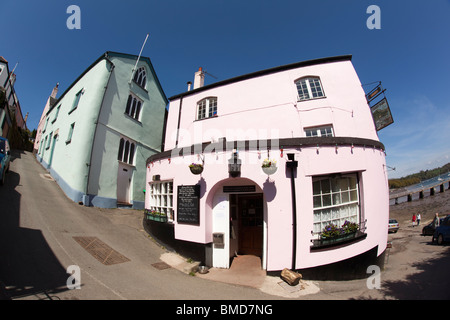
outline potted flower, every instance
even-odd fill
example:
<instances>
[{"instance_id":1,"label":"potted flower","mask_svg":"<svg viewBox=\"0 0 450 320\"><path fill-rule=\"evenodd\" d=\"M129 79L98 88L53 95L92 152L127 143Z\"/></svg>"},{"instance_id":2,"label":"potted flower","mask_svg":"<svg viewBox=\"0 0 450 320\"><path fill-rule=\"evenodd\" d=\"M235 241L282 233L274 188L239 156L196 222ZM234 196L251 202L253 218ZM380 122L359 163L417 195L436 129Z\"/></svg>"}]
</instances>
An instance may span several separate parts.
<instances>
[{"instance_id":1,"label":"potted flower","mask_svg":"<svg viewBox=\"0 0 450 320\"><path fill-rule=\"evenodd\" d=\"M270 175L274 174L277 170L276 161L272 159L265 159L262 164L262 169L265 174Z\"/></svg>"},{"instance_id":2,"label":"potted flower","mask_svg":"<svg viewBox=\"0 0 450 320\"><path fill-rule=\"evenodd\" d=\"M197 175L202 173L203 171L203 164L193 163L189 165L190 170L193 174Z\"/></svg>"}]
</instances>

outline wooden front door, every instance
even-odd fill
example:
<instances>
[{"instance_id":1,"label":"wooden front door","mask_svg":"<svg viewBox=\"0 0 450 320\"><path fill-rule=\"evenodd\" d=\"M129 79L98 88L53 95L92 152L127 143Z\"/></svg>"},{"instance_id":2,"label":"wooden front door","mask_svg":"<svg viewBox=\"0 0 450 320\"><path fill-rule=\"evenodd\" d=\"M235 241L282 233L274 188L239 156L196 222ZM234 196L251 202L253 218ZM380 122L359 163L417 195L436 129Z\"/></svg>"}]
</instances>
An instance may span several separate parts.
<instances>
[{"instance_id":1,"label":"wooden front door","mask_svg":"<svg viewBox=\"0 0 450 320\"><path fill-rule=\"evenodd\" d=\"M251 195L238 195L238 199L239 239L239 247L238 254L247 254L262 257L263 241L263 221L264 217L263 202L263 194L253 194Z\"/></svg>"}]
</instances>

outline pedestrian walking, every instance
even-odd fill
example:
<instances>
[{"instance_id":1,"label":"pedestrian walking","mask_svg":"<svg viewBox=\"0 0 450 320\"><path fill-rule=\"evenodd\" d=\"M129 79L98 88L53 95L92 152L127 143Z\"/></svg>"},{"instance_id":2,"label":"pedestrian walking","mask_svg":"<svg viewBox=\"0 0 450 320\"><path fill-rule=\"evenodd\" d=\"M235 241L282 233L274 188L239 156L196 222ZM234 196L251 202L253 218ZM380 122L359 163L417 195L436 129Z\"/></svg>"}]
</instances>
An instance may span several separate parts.
<instances>
[{"instance_id":1,"label":"pedestrian walking","mask_svg":"<svg viewBox=\"0 0 450 320\"><path fill-rule=\"evenodd\" d=\"M417 215L417 219L416 217L417 221L417 226L421 225L420 224L421 216L419 212Z\"/></svg>"},{"instance_id":2,"label":"pedestrian walking","mask_svg":"<svg viewBox=\"0 0 450 320\"><path fill-rule=\"evenodd\" d=\"M437 212L435 215L434 221L433 219L433 224L436 229L440 224L440 220Z\"/></svg>"},{"instance_id":3,"label":"pedestrian walking","mask_svg":"<svg viewBox=\"0 0 450 320\"><path fill-rule=\"evenodd\" d=\"M412 225L414 228L416 220L416 216L417 215L413 214L412 219Z\"/></svg>"}]
</instances>

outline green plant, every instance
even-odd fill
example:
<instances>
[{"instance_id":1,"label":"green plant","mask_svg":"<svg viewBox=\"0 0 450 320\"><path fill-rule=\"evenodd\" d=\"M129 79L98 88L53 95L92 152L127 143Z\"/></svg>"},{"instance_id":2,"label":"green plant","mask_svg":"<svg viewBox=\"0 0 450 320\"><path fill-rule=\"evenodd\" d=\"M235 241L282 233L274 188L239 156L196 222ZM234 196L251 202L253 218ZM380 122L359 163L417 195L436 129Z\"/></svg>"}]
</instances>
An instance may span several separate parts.
<instances>
[{"instance_id":1,"label":"green plant","mask_svg":"<svg viewBox=\"0 0 450 320\"><path fill-rule=\"evenodd\" d=\"M345 234L356 232L358 229L358 224L350 222L346 220L342 226L342 228L341 228Z\"/></svg>"},{"instance_id":2,"label":"green plant","mask_svg":"<svg viewBox=\"0 0 450 320\"><path fill-rule=\"evenodd\" d=\"M272 159L265 159L262 164L263 169L265 167L272 167L276 166L276 161Z\"/></svg>"},{"instance_id":3,"label":"green plant","mask_svg":"<svg viewBox=\"0 0 450 320\"><path fill-rule=\"evenodd\" d=\"M340 229L335 225L334 224L330 224L324 228L321 234L321 238L325 239L332 238L339 236L341 233L340 234Z\"/></svg>"},{"instance_id":4,"label":"green plant","mask_svg":"<svg viewBox=\"0 0 450 320\"><path fill-rule=\"evenodd\" d=\"M194 163L193 163L189 165L189 168L202 168L203 166L202 164Z\"/></svg>"},{"instance_id":5,"label":"green plant","mask_svg":"<svg viewBox=\"0 0 450 320\"><path fill-rule=\"evenodd\" d=\"M357 231L359 227L357 223L354 223L346 220L343 225L339 228L339 227L333 224L328 225L325 227L320 235L322 239L328 239L333 238L344 235L353 233Z\"/></svg>"}]
</instances>

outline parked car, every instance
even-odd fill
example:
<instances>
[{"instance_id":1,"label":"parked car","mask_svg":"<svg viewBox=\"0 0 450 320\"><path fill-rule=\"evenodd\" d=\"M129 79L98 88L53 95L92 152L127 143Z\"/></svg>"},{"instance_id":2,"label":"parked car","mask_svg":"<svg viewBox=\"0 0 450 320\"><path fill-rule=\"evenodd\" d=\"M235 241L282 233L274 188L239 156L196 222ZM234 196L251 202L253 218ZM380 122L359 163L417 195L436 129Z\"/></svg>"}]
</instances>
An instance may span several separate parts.
<instances>
[{"instance_id":1,"label":"parked car","mask_svg":"<svg viewBox=\"0 0 450 320\"><path fill-rule=\"evenodd\" d=\"M6 172L10 171L9 170L10 162L11 155L10 157L10 148L8 139L4 138L5 137L0 137L0 185L3 185L5 181L6 177Z\"/></svg>"},{"instance_id":2,"label":"parked car","mask_svg":"<svg viewBox=\"0 0 450 320\"><path fill-rule=\"evenodd\" d=\"M447 241L450 241L450 215L448 215L448 216L444 218L440 224L436 229L433 235L432 242L438 241L436 243L440 245Z\"/></svg>"},{"instance_id":3,"label":"parked car","mask_svg":"<svg viewBox=\"0 0 450 320\"><path fill-rule=\"evenodd\" d=\"M423 227L422 231L422 235L424 236L431 235L431 237L434 233L436 228L434 222L432 222L427 225ZM445 218L440 218L440 222L441 224L444 219Z\"/></svg>"},{"instance_id":4,"label":"parked car","mask_svg":"<svg viewBox=\"0 0 450 320\"><path fill-rule=\"evenodd\" d=\"M399 224L397 220L393 219L389 219L388 230L389 233L393 232L395 233L397 232L399 228Z\"/></svg>"}]
</instances>

